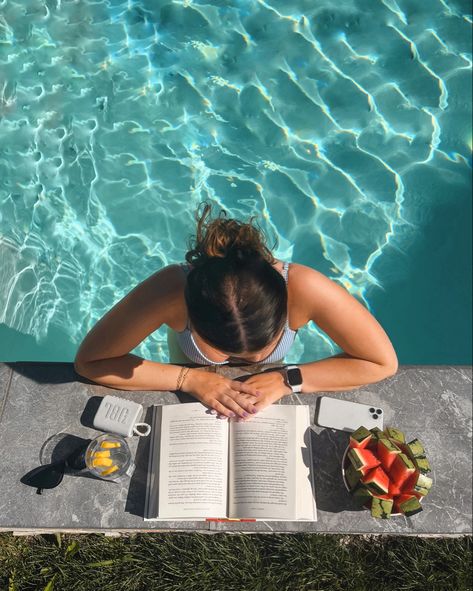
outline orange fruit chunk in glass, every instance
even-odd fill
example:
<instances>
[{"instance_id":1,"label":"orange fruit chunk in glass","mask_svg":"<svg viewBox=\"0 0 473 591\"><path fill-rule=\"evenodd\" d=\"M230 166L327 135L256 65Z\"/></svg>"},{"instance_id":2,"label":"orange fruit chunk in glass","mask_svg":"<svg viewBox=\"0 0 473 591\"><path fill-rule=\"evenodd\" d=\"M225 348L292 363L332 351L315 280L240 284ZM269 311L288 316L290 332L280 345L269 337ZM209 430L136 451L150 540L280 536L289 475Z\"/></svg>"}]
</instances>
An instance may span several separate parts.
<instances>
[{"instance_id":1,"label":"orange fruit chunk in glass","mask_svg":"<svg viewBox=\"0 0 473 591\"><path fill-rule=\"evenodd\" d=\"M106 449L117 448L121 447L121 446L120 442L102 441L104 442L101 442L100 446L102 449Z\"/></svg>"},{"instance_id":2,"label":"orange fruit chunk in glass","mask_svg":"<svg viewBox=\"0 0 473 591\"><path fill-rule=\"evenodd\" d=\"M114 465L113 466L101 472L101 476L106 476L118 470L118 466Z\"/></svg>"},{"instance_id":3,"label":"orange fruit chunk in glass","mask_svg":"<svg viewBox=\"0 0 473 591\"><path fill-rule=\"evenodd\" d=\"M110 451L108 450L104 450L106 451L97 451L93 453L93 457L96 458L101 458L110 457Z\"/></svg>"},{"instance_id":4,"label":"orange fruit chunk in glass","mask_svg":"<svg viewBox=\"0 0 473 591\"><path fill-rule=\"evenodd\" d=\"M98 458L92 460L92 464L94 467L107 466L112 466L114 461L110 458Z\"/></svg>"}]
</instances>

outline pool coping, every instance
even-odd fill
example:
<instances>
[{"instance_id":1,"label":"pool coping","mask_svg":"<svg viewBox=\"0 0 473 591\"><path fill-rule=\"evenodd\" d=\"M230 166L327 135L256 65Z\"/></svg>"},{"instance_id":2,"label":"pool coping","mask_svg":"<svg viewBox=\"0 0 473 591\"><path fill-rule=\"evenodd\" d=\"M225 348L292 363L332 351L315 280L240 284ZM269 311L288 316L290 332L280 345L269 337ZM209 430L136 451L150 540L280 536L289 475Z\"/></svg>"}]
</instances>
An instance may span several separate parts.
<instances>
[{"instance_id":1,"label":"pool coping","mask_svg":"<svg viewBox=\"0 0 473 591\"><path fill-rule=\"evenodd\" d=\"M186 522L184 527L180 522L138 522L122 511L127 491L122 489L117 495L107 495L96 482L95 488L87 494L89 487L75 487L69 482L68 507L55 507L55 513L48 513L52 505L44 501L44 511L40 519L35 508L34 490L17 483L19 476L33 467L39 444L44 438L46 426L45 413L52 417L51 409L57 409L57 402L64 403L63 416L56 412L56 428L67 422L83 435L98 434L78 421L86 401L107 394L114 394L146 404L171 404L180 401L173 392L146 392L115 390L90 382L75 374L72 363L38 362L0 363L0 462L4 461L3 473L10 486L0 487L0 499L8 497L6 514L2 515L2 504L0 500L0 532L12 532L16 535L34 535L42 533L103 533L108 536L131 535L139 533L200 531L207 533L308 533L356 535L398 535L432 537L461 537L472 534L471 515L471 464L464 459L471 456L471 365L438 365L432 366L402 365L395 376L354 390L308 394L286 397L283 403L294 404L307 403L311 408L311 417L318 397L326 395L384 405L388 414L398 417L396 426L404 426L408 435L424 437L427 449L432 449L439 453L431 503L426 497L424 513L409 519L402 517L402 521L388 520L383 524L359 512L327 506L329 485L324 481L319 482L321 492L315 487L319 521L314 525L298 522L261 522L245 524ZM21 429L13 424L30 413L30 430L21 436L24 454L17 458L18 466L13 467L8 463L9 455L8 443ZM312 435L323 455L330 446L339 455L343 450L334 432L313 425ZM425 422L413 432L407 402L419 405L418 418ZM253 365L235 368L218 368L222 373L237 374L255 372ZM100 500L89 512L80 513L81 504L90 502L93 491ZM447 488L451 480L443 476L449 467L458 483L453 492ZM449 450L460 458L452 468L449 459ZM334 479L333 483L340 500L343 493ZM426 399L432 405L430 414L425 412ZM105 507L110 514L104 521L102 511ZM56 491L61 491L62 483L48 499L53 500ZM428 398L435 389L441 396ZM22 511L13 507L16 498ZM327 455L320 465L328 466ZM73 523L69 517L69 513L78 519ZM64 389L75 396L64 396ZM442 405L442 395L449 403ZM444 503L453 495L450 505ZM401 399L400 392L408 395Z\"/></svg>"}]
</instances>

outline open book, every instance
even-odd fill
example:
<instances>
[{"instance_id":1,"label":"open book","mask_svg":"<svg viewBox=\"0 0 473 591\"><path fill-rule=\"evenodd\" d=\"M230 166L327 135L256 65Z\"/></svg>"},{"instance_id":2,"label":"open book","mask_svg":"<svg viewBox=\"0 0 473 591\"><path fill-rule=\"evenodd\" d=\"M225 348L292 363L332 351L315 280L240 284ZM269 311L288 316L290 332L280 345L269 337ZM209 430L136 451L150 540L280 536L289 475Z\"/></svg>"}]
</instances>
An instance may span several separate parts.
<instances>
[{"instance_id":1,"label":"open book","mask_svg":"<svg viewBox=\"0 0 473 591\"><path fill-rule=\"evenodd\" d=\"M198 402L153 407L152 426L145 506L145 520L204 520L208 518L279 520L317 520L313 481L311 470L312 463L309 432L310 422L309 407L304 405L273 405L261 411L248 421L240 422L216 419L205 406Z\"/></svg>"}]
</instances>

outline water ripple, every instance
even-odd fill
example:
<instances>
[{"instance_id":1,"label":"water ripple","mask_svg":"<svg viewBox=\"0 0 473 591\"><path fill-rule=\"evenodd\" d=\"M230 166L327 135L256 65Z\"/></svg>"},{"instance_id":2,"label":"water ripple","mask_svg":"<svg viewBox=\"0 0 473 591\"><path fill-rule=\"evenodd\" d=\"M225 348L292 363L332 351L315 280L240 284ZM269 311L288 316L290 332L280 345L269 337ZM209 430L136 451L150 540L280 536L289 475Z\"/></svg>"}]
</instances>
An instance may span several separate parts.
<instances>
[{"instance_id":1,"label":"water ripple","mask_svg":"<svg viewBox=\"0 0 473 591\"><path fill-rule=\"evenodd\" d=\"M213 5L193 1L109 0L75 3L58 1L26 6L22 1L1 0L0 5L0 280L5 287L0 294L1 322L44 343L52 327L63 330L75 346L106 311L140 281L164 265L184 259L186 237L194 231L193 210L205 197L245 219L256 213L269 237L279 237L277 256L310 264L340 283L369 306L370 292L385 288L376 275L388 247L403 255L414 236L424 205L447 194L451 182L465 190L471 171L471 18L453 2L413 3L406 0L353 1L336 5L331 1L236 0ZM305 328L292 353L294 359L322 357L338 349L331 340L314 326ZM164 359L165 332L160 329L134 351L148 358ZM423 187L426 170L438 180L436 197Z\"/></svg>"}]
</instances>

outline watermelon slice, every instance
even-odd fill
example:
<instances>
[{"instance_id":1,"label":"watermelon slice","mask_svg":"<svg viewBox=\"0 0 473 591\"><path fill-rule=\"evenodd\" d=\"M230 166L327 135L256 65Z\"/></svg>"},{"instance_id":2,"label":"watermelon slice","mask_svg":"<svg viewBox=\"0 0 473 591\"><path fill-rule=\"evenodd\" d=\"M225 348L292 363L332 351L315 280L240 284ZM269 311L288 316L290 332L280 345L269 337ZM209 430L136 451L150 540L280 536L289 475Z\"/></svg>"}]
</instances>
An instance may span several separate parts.
<instances>
[{"instance_id":1,"label":"watermelon slice","mask_svg":"<svg viewBox=\"0 0 473 591\"><path fill-rule=\"evenodd\" d=\"M421 500L425 495L422 494L416 491L412 491L412 495L416 497L417 499Z\"/></svg>"},{"instance_id":2,"label":"watermelon slice","mask_svg":"<svg viewBox=\"0 0 473 591\"><path fill-rule=\"evenodd\" d=\"M401 494L402 490L400 486L392 481L393 480L390 480L389 485L389 489L388 494L392 497L394 497L400 494Z\"/></svg>"},{"instance_id":3,"label":"watermelon slice","mask_svg":"<svg viewBox=\"0 0 473 591\"><path fill-rule=\"evenodd\" d=\"M411 460L406 454L401 453L396 455L395 459L390 469L389 474L391 481L400 487L402 487L402 485L407 479L410 476L414 473L416 469L414 464Z\"/></svg>"},{"instance_id":4,"label":"watermelon slice","mask_svg":"<svg viewBox=\"0 0 473 591\"><path fill-rule=\"evenodd\" d=\"M424 489L425 490L429 491L432 485L432 479L426 476L418 471L415 471L412 475L408 477L402 486L402 490L407 493L412 492L419 492L423 493Z\"/></svg>"},{"instance_id":5,"label":"watermelon slice","mask_svg":"<svg viewBox=\"0 0 473 591\"><path fill-rule=\"evenodd\" d=\"M350 443L345 458L345 482L353 497L362 505L371 511L373 517L385 519L396 513L401 513L411 516L423 510L420 502L432 487L432 479L425 475L431 470L423 445L416 438L407 443L404 433L398 429L390 427L383 431L376 427L368 431L365 427L361 427L350 435Z\"/></svg>"},{"instance_id":6,"label":"watermelon slice","mask_svg":"<svg viewBox=\"0 0 473 591\"><path fill-rule=\"evenodd\" d=\"M415 457L417 458L414 458L414 463L418 469L422 474L425 474L431 471L430 463L426 457L419 458Z\"/></svg>"},{"instance_id":7,"label":"watermelon slice","mask_svg":"<svg viewBox=\"0 0 473 591\"><path fill-rule=\"evenodd\" d=\"M380 465L380 461L374 456L372 452L366 449L352 448L348 451L348 457L356 470L360 471L362 475L368 474L368 471Z\"/></svg>"},{"instance_id":8,"label":"watermelon slice","mask_svg":"<svg viewBox=\"0 0 473 591\"><path fill-rule=\"evenodd\" d=\"M371 504L373 496L374 496L367 488L359 486L353 491L352 492L354 498L360 506L364 505L368 502Z\"/></svg>"},{"instance_id":9,"label":"watermelon slice","mask_svg":"<svg viewBox=\"0 0 473 591\"><path fill-rule=\"evenodd\" d=\"M357 470L354 467L351 463L350 463L346 469L345 472L345 478L347 482L350 489L351 490L352 490L356 487L359 482L361 477L361 473Z\"/></svg>"},{"instance_id":10,"label":"watermelon slice","mask_svg":"<svg viewBox=\"0 0 473 591\"><path fill-rule=\"evenodd\" d=\"M387 439L378 439L377 444L377 456L381 463L381 464L385 471L389 471L397 455L401 453L401 449L393 442L386 438Z\"/></svg>"},{"instance_id":11,"label":"watermelon slice","mask_svg":"<svg viewBox=\"0 0 473 591\"><path fill-rule=\"evenodd\" d=\"M393 512L400 513L401 513L401 511L400 504L413 498L417 498L414 494L410 493L404 493L394 497L394 499Z\"/></svg>"},{"instance_id":12,"label":"watermelon slice","mask_svg":"<svg viewBox=\"0 0 473 591\"><path fill-rule=\"evenodd\" d=\"M422 511L423 509L420 503L419 499L414 496L412 498L399 502L399 507L400 511L404 513L407 516L411 516Z\"/></svg>"},{"instance_id":13,"label":"watermelon slice","mask_svg":"<svg viewBox=\"0 0 473 591\"><path fill-rule=\"evenodd\" d=\"M415 458L421 457L425 457L425 450L423 446L417 438L406 444L409 450L410 455Z\"/></svg>"},{"instance_id":14,"label":"watermelon slice","mask_svg":"<svg viewBox=\"0 0 473 591\"><path fill-rule=\"evenodd\" d=\"M393 499L388 499L384 500L377 497L373 497L371 505L371 515L376 518L384 518L382 519L390 518L392 512L393 506Z\"/></svg>"},{"instance_id":15,"label":"watermelon slice","mask_svg":"<svg viewBox=\"0 0 473 591\"><path fill-rule=\"evenodd\" d=\"M387 436L382 430L377 427L373 427L370 431L373 439L387 438Z\"/></svg>"},{"instance_id":16,"label":"watermelon slice","mask_svg":"<svg viewBox=\"0 0 473 591\"><path fill-rule=\"evenodd\" d=\"M376 456L377 452L377 443L380 438L384 439L387 437L386 436L382 430L377 427L375 427L371 429L370 430L372 436L368 444L367 449L371 450Z\"/></svg>"},{"instance_id":17,"label":"watermelon slice","mask_svg":"<svg viewBox=\"0 0 473 591\"><path fill-rule=\"evenodd\" d=\"M403 443L405 443L405 436L403 432L397 429L392 427L389 427L385 429L385 433L388 437L396 442Z\"/></svg>"},{"instance_id":18,"label":"watermelon slice","mask_svg":"<svg viewBox=\"0 0 473 591\"><path fill-rule=\"evenodd\" d=\"M383 495L388 493L389 489L389 479L382 467L378 466L368 472L368 474L362 477L362 481L370 491L374 493Z\"/></svg>"},{"instance_id":19,"label":"watermelon slice","mask_svg":"<svg viewBox=\"0 0 473 591\"><path fill-rule=\"evenodd\" d=\"M372 433L365 427L361 426L355 432L351 433L350 438L349 446L352 448L360 448L362 449L366 448L372 437Z\"/></svg>"}]
</instances>

